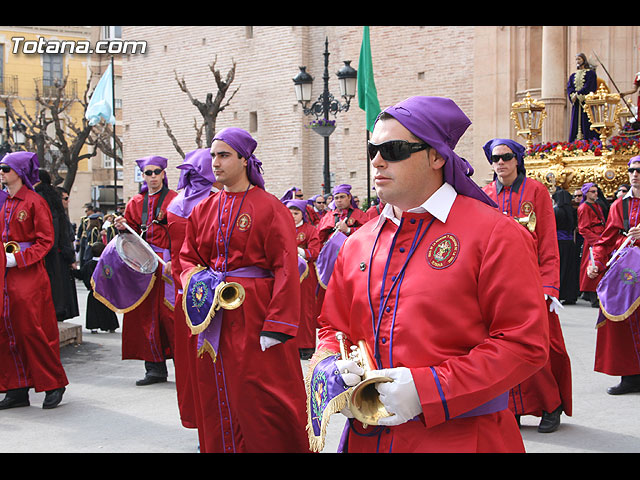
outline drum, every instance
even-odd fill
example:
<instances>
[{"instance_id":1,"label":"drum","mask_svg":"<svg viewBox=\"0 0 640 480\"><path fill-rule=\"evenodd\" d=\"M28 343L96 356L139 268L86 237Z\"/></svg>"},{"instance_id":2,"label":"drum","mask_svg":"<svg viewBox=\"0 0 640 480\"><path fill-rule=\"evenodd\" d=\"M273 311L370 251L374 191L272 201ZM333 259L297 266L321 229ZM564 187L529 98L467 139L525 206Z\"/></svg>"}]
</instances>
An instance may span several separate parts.
<instances>
[{"instance_id":1,"label":"drum","mask_svg":"<svg viewBox=\"0 0 640 480\"><path fill-rule=\"evenodd\" d=\"M94 271L91 281L95 297L113 311L117 313L125 313L134 309L146 298L152 289L156 279L155 273L158 266L158 257L143 244L143 240L136 235L125 232L119 234L108 243L103 252Z\"/></svg>"},{"instance_id":2,"label":"drum","mask_svg":"<svg viewBox=\"0 0 640 480\"><path fill-rule=\"evenodd\" d=\"M333 271L335 262L337 258L340 249L348 237L341 232L337 231L336 230L323 246L316 261L316 270L318 281L322 288L326 289Z\"/></svg>"},{"instance_id":3,"label":"drum","mask_svg":"<svg viewBox=\"0 0 640 480\"><path fill-rule=\"evenodd\" d=\"M605 273L598 284L597 291L602 313L608 319L612 321L622 321L629 317L637 308L640 303L640 248L634 247L625 247L619 252L615 261Z\"/></svg>"}]
</instances>

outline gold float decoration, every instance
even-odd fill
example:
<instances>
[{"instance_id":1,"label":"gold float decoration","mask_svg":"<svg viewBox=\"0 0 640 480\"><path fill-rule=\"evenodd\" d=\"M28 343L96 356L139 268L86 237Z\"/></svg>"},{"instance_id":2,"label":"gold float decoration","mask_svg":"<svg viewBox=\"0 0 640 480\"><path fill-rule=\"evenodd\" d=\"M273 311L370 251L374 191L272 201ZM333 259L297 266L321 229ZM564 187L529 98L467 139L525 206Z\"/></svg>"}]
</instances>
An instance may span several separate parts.
<instances>
[{"instance_id":1,"label":"gold float decoration","mask_svg":"<svg viewBox=\"0 0 640 480\"><path fill-rule=\"evenodd\" d=\"M517 134L525 138L528 149L533 145L533 139L541 135L543 122L546 117L545 103L532 99L528 91L523 101L512 103L511 114L511 118L514 122Z\"/></svg>"}]
</instances>

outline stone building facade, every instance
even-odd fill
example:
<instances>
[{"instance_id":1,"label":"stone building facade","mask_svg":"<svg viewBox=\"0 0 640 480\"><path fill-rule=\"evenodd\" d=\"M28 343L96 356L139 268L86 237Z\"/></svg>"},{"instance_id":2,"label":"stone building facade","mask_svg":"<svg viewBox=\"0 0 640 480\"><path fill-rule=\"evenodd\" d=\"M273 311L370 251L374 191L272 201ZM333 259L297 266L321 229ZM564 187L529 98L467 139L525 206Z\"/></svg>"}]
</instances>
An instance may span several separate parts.
<instances>
[{"instance_id":1,"label":"stone building facade","mask_svg":"<svg viewBox=\"0 0 640 480\"><path fill-rule=\"evenodd\" d=\"M354 26L122 26L123 38L147 42L146 54L130 54L122 58L122 130L124 149L124 200L136 193L138 186L133 175L135 159L154 154L169 158L169 184L175 187L178 177L177 165L182 162L161 121L161 112L184 152L196 148L194 122L201 123L201 116L174 79L182 76L194 97L204 102L206 95L217 91L209 66L213 61L224 77L234 61L237 66L233 86L240 88L227 107L217 118L217 130L231 125L249 130L259 143L255 155L262 161L267 190L278 197L293 185L303 189L307 196L323 191L323 139L305 126L311 119L296 102L292 79L303 64L314 78L313 99L322 93L325 38L329 46L329 91L339 98L338 80L335 74L347 59L357 70L363 27ZM583 52L593 61L595 51L622 92L630 89L639 66L640 26L373 26L370 33L375 81L382 108L414 95L450 96L473 121L455 150L475 167L474 181L482 185L490 178L490 168L482 152L482 144L495 137L517 138L509 115L511 104L527 94L547 102L548 117L540 141L567 140L569 110L565 90L568 77L574 70L576 53ZM349 182L360 199L368 196L365 115L355 97L348 111L336 115L337 128L330 138L332 185ZM596 72L616 91L601 67Z\"/></svg>"}]
</instances>

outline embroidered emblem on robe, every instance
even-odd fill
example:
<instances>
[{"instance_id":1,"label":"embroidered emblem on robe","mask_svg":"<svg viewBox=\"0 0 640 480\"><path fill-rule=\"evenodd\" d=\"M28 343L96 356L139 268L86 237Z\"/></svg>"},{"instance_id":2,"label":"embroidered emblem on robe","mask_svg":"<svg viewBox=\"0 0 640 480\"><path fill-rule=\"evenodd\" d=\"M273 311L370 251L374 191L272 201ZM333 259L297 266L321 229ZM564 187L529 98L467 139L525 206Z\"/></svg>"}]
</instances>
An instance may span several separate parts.
<instances>
[{"instance_id":1,"label":"embroidered emblem on robe","mask_svg":"<svg viewBox=\"0 0 640 480\"><path fill-rule=\"evenodd\" d=\"M237 221L237 226L240 231L244 231L248 230L251 225L251 217L247 214L245 213L241 215L240 216Z\"/></svg>"},{"instance_id":2,"label":"embroidered emblem on robe","mask_svg":"<svg viewBox=\"0 0 640 480\"><path fill-rule=\"evenodd\" d=\"M430 266L436 269L443 269L449 267L456 260L459 250L459 243L456 236L448 233L441 236L432 242L428 249L426 256L427 261Z\"/></svg>"}]
</instances>

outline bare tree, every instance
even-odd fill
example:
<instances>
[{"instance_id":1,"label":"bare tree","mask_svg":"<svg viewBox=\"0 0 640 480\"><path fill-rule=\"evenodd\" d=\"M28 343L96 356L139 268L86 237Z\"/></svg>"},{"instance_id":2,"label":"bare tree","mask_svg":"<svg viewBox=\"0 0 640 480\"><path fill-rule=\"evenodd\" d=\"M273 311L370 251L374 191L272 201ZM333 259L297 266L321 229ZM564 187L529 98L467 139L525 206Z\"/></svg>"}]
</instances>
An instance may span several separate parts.
<instances>
[{"instance_id":1,"label":"bare tree","mask_svg":"<svg viewBox=\"0 0 640 480\"><path fill-rule=\"evenodd\" d=\"M217 55L214 61L208 66L213 75L217 86L217 91L214 98L213 93L208 93L205 98L204 102L197 99L192 95L186 83L184 77L179 78L177 72L174 71L175 78L180 89L186 94L193 105L197 108L201 115L202 119L202 125L194 118L195 142L197 148L203 148L203 132L204 134L204 145L207 147L211 145L216 129L215 127L218 114L224 110L230 103L233 98L238 91L239 87L233 90L229 98L225 101L227 93L235 77L236 65L234 61L224 80L220 72L216 67ZM178 142L161 110L160 115L166 131L178 153L184 158L185 154L183 149Z\"/></svg>"},{"instance_id":2,"label":"bare tree","mask_svg":"<svg viewBox=\"0 0 640 480\"><path fill-rule=\"evenodd\" d=\"M54 186L62 183L65 189L70 190L75 180L79 162L94 157L100 150L122 163L122 159L114 155L111 126L106 125L91 127L84 115L88 105L90 77L81 100L74 92L68 92L68 79L69 75L68 70L63 79L55 81L52 86L40 86L36 80L35 112L31 113L20 100L22 113L16 110L10 97L4 100L8 117L15 124L23 125L27 142L25 149L36 152L41 163L41 167L50 172ZM79 122L72 117L70 110L77 101L83 106L83 114ZM63 177L59 172L66 166L66 173ZM119 141L116 141L116 153L121 146ZM87 149L83 152L85 145Z\"/></svg>"}]
</instances>

